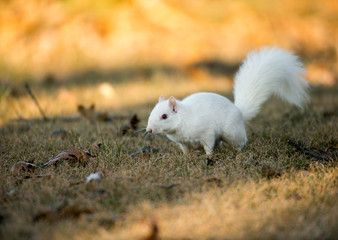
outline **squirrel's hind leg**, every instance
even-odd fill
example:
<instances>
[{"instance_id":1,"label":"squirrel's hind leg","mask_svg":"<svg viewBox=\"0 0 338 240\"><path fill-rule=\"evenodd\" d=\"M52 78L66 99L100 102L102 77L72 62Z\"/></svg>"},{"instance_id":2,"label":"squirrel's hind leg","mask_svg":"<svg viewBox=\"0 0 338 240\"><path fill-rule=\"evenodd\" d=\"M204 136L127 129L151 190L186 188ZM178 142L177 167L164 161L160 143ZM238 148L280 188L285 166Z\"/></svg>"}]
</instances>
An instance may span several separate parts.
<instances>
[{"instance_id":1,"label":"squirrel's hind leg","mask_svg":"<svg viewBox=\"0 0 338 240\"><path fill-rule=\"evenodd\" d=\"M244 136L238 136L235 138L227 139L227 142L233 146L238 148L240 150L244 147L247 141L246 135Z\"/></svg>"},{"instance_id":2,"label":"squirrel's hind leg","mask_svg":"<svg viewBox=\"0 0 338 240\"><path fill-rule=\"evenodd\" d=\"M239 150L243 148L245 145L247 141L246 132L244 131L240 131L242 132L237 132L237 133L232 135L226 134L228 135L223 136L223 140L229 144L238 148Z\"/></svg>"}]
</instances>

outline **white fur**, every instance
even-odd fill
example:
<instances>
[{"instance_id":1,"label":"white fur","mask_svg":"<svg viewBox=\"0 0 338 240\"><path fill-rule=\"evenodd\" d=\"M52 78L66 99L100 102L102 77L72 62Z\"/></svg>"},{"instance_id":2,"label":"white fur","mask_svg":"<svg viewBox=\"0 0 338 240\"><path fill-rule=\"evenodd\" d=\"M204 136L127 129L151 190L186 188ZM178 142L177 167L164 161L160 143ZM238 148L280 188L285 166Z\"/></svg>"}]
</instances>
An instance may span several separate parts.
<instances>
[{"instance_id":1,"label":"white fur","mask_svg":"<svg viewBox=\"0 0 338 240\"><path fill-rule=\"evenodd\" d=\"M261 105L269 98L271 94L276 94L289 102L301 107L308 99L307 93L308 83L299 75L305 72L297 57L286 51L276 48L263 48L260 52L252 51L247 57L240 69L235 78L235 104L219 94L202 92L193 94L181 101L179 101L172 97L166 101L161 95L159 101L150 114L148 122L147 131L156 134L165 134L171 140L179 144L184 153L188 151L190 147L196 148L203 147L207 155L211 155L214 146L224 141L240 148L244 146L247 140L245 128L245 122L253 118L259 111ZM163 114L166 114L167 118L162 120Z\"/></svg>"},{"instance_id":2,"label":"white fur","mask_svg":"<svg viewBox=\"0 0 338 240\"><path fill-rule=\"evenodd\" d=\"M309 83L300 76L305 74L305 71L301 63L296 56L291 53L275 47L273 48L263 48L259 51L252 51L247 56L235 77L234 94L235 100L235 104L241 111L245 120L248 121L257 115L262 104L273 94L275 94L281 98L301 108L308 100L307 90Z\"/></svg>"}]
</instances>

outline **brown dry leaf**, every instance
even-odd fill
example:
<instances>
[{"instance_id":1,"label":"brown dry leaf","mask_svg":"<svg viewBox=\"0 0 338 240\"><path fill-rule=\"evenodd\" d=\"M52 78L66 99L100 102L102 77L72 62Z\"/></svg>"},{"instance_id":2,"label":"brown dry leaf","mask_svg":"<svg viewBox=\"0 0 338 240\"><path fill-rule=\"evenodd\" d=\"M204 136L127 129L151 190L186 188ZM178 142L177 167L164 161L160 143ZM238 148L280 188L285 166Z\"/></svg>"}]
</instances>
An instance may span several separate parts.
<instances>
[{"instance_id":1,"label":"brown dry leaf","mask_svg":"<svg viewBox=\"0 0 338 240\"><path fill-rule=\"evenodd\" d=\"M14 175L21 174L19 173L26 172L36 169L38 166L34 164L26 162L20 161L16 163L15 163L11 169L11 173Z\"/></svg>"},{"instance_id":2,"label":"brown dry leaf","mask_svg":"<svg viewBox=\"0 0 338 240\"><path fill-rule=\"evenodd\" d=\"M91 157L95 157L90 153L87 151L86 151L79 149L68 149L70 150L66 150L60 153L55 157L51 159L42 166L44 167L54 165L52 166L56 166L60 161L66 161L72 164L78 163L86 165L85 164L89 161Z\"/></svg>"},{"instance_id":3,"label":"brown dry leaf","mask_svg":"<svg viewBox=\"0 0 338 240\"><path fill-rule=\"evenodd\" d=\"M93 104L88 108L86 108L82 105L78 105L78 110L81 115L82 116L87 119L91 122L93 123L96 119L95 109L95 105Z\"/></svg>"},{"instance_id":4,"label":"brown dry leaf","mask_svg":"<svg viewBox=\"0 0 338 240\"><path fill-rule=\"evenodd\" d=\"M120 127L120 133L121 131L122 135L126 135L126 134L136 132L134 131L138 129L138 124L140 123L140 119L138 118L137 114L134 114L130 120L129 119L129 124L123 125Z\"/></svg>"},{"instance_id":5,"label":"brown dry leaf","mask_svg":"<svg viewBox=\"0 0 338 240\"><path fill-rule=\"evenodd\" d=\"M140 120L137 115L137 114L134 114L130 120L130 125L131 129L136 130L138 127L139 122L140 124Z\"/></svg>"}]
</instances>

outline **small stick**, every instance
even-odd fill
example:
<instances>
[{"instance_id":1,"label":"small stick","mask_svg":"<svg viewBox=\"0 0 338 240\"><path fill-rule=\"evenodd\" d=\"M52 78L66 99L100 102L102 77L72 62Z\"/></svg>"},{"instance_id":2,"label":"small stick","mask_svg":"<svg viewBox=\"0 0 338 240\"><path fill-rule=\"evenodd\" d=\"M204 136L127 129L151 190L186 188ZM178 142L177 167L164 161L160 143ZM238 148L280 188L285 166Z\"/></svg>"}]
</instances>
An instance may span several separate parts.
<instances>
[{"instance_id":1,"label":"small stick","mask_svg":"<svg viewBox=\"0 0 338 240\"><path fill-rule=\"evenodd\" d=\"M300 152L308 156L315 158L320 161L327 162L328 162L334 158L330 159L330 157L325 154L321 154L317 152L311 151L304 147L298 142L293 141L293 140L290 139L286 142L290 145L295 147L296 149L296 151Z\"/></svg>"},{"instance_id":2,"label":"small stick","mask_svg":"<svg viewBox=\"0 0 338 240\"><path fill-rule=\"evenodd\" d=\"M43 118L43 120L47 121L48 119L44 113L36 98L31 90L31 89L28 83L25 83L25 87L30 96L33 100L37 106Z\"/></svg>"}]
</instances>

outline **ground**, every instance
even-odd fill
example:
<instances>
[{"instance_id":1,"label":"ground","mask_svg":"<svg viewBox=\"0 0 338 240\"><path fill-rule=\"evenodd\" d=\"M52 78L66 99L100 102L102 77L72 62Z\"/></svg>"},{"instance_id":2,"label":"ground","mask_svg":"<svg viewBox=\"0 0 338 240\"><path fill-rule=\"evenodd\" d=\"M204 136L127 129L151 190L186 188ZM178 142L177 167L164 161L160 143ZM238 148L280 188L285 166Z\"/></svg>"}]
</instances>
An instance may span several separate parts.
<instances>
[{"instance_id":1,"label":"ground","mask_svg":"<svg viewBox=\"0 0 338 240\"><path fill-rule=\"evenodd\" d=\"M241 152L225 145L215 152L213 166L207 166L203 153L193 152L183 156L177 146L164 137L159 136L153 137L144 134L143 128L154 102L140 106L127 108L122 112L108 111L100 122L95 115L92 119L78 116L48 118L45 122L42 118L10 121L1 128L1 200L0 226L2 239L211 239L334 239L337 235L338 206L337 201L337 125L338 87L313 87L311 91L311 103L302 111L274 98L264 105L261 113L247 125L248 143ZM59 159L58 164L44 167L42 165L63 151L76 148L89 151L93 157L72 155L67 160ZM19 160L35 164L37 168L10 170ZM96 180L86 183L88 175L101 171L101 181ZM134 114L142 121L135 126L140 130L130 128L130 120ZM223 92L225 96L232 98L231 93Z\"/></svg>"}]
</instances>

